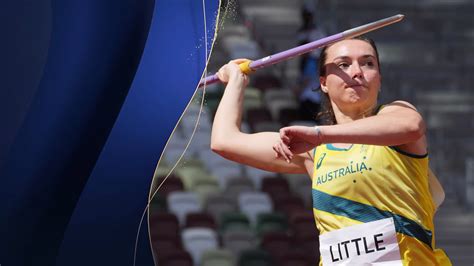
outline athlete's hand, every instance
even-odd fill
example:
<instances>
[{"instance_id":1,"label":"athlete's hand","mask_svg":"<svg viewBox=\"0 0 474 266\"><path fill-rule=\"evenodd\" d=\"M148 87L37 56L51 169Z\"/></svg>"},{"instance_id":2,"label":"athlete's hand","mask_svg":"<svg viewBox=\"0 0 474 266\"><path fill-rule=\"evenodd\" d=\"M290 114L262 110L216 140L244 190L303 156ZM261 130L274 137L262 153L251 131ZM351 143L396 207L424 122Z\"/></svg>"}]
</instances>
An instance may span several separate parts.
<instances>
[{"instance_id":1,"label":"athlete's hand","mask_svg":"<svg viewBox=\"0 0 474 266\"><path fill-rule=\"evenodd\" d=\"M321 133L315 127L299 126L292 126L280 129L280 141L279 141L273 145L273 149L277 158L281 158L288 162L292 160L294 154L300 154L309 151L315 147L321 144Z\"/></svg>"},{"instance_id":2,"label":"athlete's hand","mask_svg":"<svg viewBox=\"0 0 474 266\"><path fill-rule=\"evenodd\" d=\"M226 65L225 65L221 67L217 73L217 77L219 78L221 82L226 83L231 82L229 81L239 82L243 82L243 86L247 86L249 82L249 79L247 75L242 72L239 66L239 64L246 62L249 59L237 59L229 61Z\"/></svg>"}]
</instances>

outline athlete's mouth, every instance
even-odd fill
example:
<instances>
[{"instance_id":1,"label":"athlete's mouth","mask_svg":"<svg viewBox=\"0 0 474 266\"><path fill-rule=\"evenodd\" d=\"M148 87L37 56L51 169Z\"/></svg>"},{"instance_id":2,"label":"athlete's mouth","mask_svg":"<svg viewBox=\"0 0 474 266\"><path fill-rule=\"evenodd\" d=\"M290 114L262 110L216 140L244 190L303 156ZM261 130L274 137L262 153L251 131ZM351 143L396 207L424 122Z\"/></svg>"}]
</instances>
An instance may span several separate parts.
<instances>
[{"instance_id":1,"label":"athlete's mouth","mask_svg":"<svg viewBox=\"0 0 474 266\"><path fill-rule=\"evenodd\" d=\"M362 87L366 87L362 84L349 84L344 87L346 88L353 88Z\"/></svg>"}]
</instances>

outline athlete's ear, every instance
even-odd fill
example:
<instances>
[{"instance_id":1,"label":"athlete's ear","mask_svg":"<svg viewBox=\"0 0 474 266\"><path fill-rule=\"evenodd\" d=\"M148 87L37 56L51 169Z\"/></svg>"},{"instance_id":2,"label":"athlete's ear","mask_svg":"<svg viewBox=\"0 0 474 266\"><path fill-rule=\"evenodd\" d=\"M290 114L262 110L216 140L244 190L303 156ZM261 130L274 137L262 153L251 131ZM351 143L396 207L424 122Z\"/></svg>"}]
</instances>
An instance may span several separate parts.
<instances>
[{"instance_id":1,"label":"athlete's ear","mask_svg":"<svg viewBox=\"0 0 474 266\"><path fill-rule=\"evenodd\" d=\"M328 90L326 84L326 77L322 76L321 75L320 80L321 89L324 93L328 93Z\"/></svg>"}]
</instances>

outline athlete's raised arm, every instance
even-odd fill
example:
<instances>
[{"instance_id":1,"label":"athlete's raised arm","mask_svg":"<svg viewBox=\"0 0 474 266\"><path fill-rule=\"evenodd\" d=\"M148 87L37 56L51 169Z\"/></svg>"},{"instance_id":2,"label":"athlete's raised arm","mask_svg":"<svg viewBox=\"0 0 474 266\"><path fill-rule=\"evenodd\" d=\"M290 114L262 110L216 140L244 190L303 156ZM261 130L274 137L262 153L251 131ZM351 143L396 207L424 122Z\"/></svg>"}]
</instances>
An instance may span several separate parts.
<instances>
[{"instance_id":1,"label":"athlete's raised arm","mask_svg":"<svg viewBox=\"0 0 474 266\"><path fill-rule=\"evenodd\" d=\"M285 154L281 151L288 148L276 144L280 138L279 133L275 132L264 132L252 134L243 133L240 129L242 117L244 96L244 90L248 83L248 77L240 69L238 64L244 62L244 59L232 60L218 71L218 76L221 81L227 84L225 91L217 110L213 124L211 140L211 150L230 160L265 170L274 172L291 173L307 173L307 169L306 165L312 163L310 158L309 153L300 154L296 154L291 158L281 157L277 154Z\"/></svg>"}]
</instances>

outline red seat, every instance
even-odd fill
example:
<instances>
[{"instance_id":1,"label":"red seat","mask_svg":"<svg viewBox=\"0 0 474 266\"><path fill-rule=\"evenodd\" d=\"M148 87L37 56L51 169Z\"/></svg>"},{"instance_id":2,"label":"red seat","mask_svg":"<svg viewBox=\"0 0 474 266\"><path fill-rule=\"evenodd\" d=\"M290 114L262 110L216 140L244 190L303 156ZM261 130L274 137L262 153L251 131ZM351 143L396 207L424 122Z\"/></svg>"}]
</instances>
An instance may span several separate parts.
<instances>
[{"instance_id":1,"label":"red seat","mask_svg":"<svg viewBox=\"0 0 474 266\"><path fill-rule=\"evenodd\" d=\"M319 250L319 239L318 235L313 235L309 234L311 235L304 235L296 236L294 239L294 246L297 246L299 249L307 254L311 254L310 259L315 260L319 260L320 255Z\"/></svg>"},{"instance_id":2,"label":"red seat","mask_svg":"<svg viewBox=\"0 0 474 266\"><path fill-rule=\"evenodd\" d=\"M277 177L271 177L267 178L262 179L262 185L261 190L269 194L271 198L275 201L276 198L281 197L285 197L291 194L289 185L287 180L283 178Z\"/></svg>"},{"instance_id":3,"label":"red seat","mask_svg":"<svg viewBox=\"0 0 474 266\"><path fill-rule=\"evenodd\" d=\"M282 250L280 256L278 260L279 261L278 265L281 266L312 266L317 265L312 258L314 255L307 256L310 255L300 250Z\"/></svg>"},{"instance_id":4,"label":"red seat","mask_svg":"<svg viewBox=\"0 0 474 266\"><path fill-rule=\"evenodd\" d=\"M180 226L177 218L175 214L169 213L152 213L150 217L149 223L150 227L150 234L153 242L155 237L160 236L179 236Z\"/></svg>"},{"instance_id":5,"label":"red seat","mask_svg":"<svg viewBox=\"0 0 474 266\"><path fill-rule=\"evenodd\" d=\"M272 232L268 232L263 235L261 243L261 248L268 252L269 254L277 260L279 260L279 258L282 254L282 251L288 250L291 248L292 244L292 238L287 234L283 232L274 231Z\"/></svg>"},{"instance_id":6,"label":"red seat","mask_svg":"<svg viewBox=\"0 0 474 266\"><path fill-rule=\"evenodd\" d=\"M290 227L293 233L296 237L303 236L308 236L312 237L317 238L319 234L319 232L316 226L312 212L308 211L303 211L299 212L295 212L291 214L290 219Z\"/></svg>"},{"instance_id":7,"label":"red seat","mask_svg":"<svg viewBox=\"0 0 474 266\"><path fill-rule=\"evenodd\" d=\"M180 177L177 176L173 174L171 174L159 189L158 193L155 196L166 198L167 198L168 194L174 191L180 191L184 190L184 186L180 178ZM157 186L162 183L162 182L165 177L166 176L159 176L157 182Z\"/></svg>"},{"instance_id":8,"label":"red seat","mask_svg":"<svg viewBox=\"0 0 474 266\"><path fill-rule=\"evenodd\" d=\"M290 217L294 213L303 212L307 209L304 204L303 200L299 197L294 195L286 195L277 197L274 200L275 211L279 211L285 213L286 215Z\"/></svg>"},{"instance_id":9,"label":"red seat","mask_svg":"<svg viewBox=\"0 0 474 266\"><path fill-rule=\"evenodd\" d=\"M161 252L166 252L166 250L171 250L180 249L182 248L180 236L164 235L158 235L156 236L155 236L151 243L153 252L157 254Z\"/></svg>"},{"instance_id":10,"label":"red seat","mask_svg":"<svg viewBox=\"0 0 474 266\"><path fill-rule=\"evenodd\" d=\"M252 130L255 130L255 125L261 122L266 121L272 121L272 117L270 111L266 108L251 108L246 111L246 118L248 123Z\"/></svg>"},{"instance_id":11,"label":"red seat","mask_svg":"<svg viewBox=\"0 0 474 266\"><path fill-rule=\"evenodd\" d=\"M164 180L165 176L161 176L157 177L157 178L153 184L153 197L150 204L149 209L151 213L162 212L168 212L167 205L167 195L174 191L183 191L183 184L179 177L174 175L170 175L159 189L157 193L154 193L158 187Z\"/></svg>"},{"instance_id":12,"label":"red seat","mask_svg":"<svg viewBox=\"0 0 474 266\"><path fill-rule=\"evenodd\" d=\"M158 259L158 264L161 266L193 266L193 261L190 254L187 252L181 249L176 249L172 250L166 250L156 253L157 261Z\"/></svg>"},{"instance_id":13,"label":"red seat","mask_svg":"<svg viewBox=\"0 0 474 266\"><path fill-rule=\"evenodd\" d=\"M209 228L215 230L217 229L216 223L214 219L210 214L206 213L189 213L186 217L186 221L185 226L186 228L195 227L202 227Z\"/></svg>"}]
</instances>

